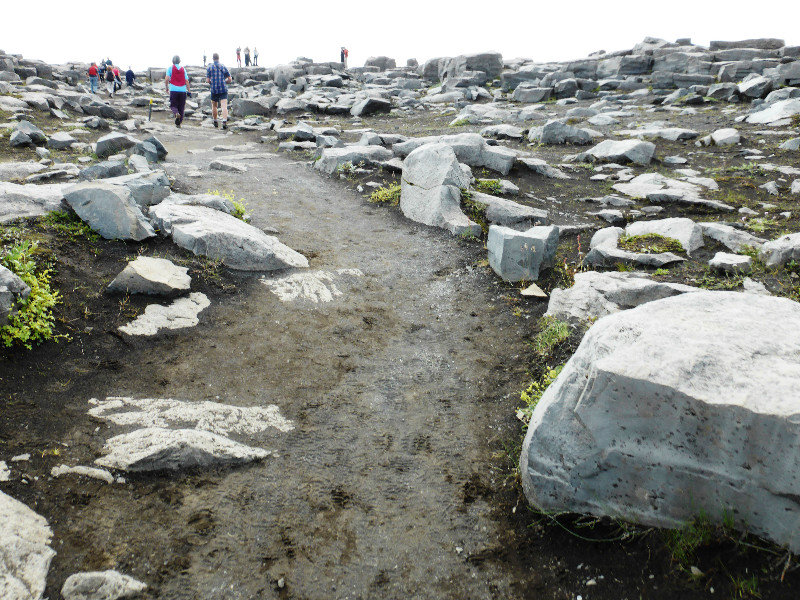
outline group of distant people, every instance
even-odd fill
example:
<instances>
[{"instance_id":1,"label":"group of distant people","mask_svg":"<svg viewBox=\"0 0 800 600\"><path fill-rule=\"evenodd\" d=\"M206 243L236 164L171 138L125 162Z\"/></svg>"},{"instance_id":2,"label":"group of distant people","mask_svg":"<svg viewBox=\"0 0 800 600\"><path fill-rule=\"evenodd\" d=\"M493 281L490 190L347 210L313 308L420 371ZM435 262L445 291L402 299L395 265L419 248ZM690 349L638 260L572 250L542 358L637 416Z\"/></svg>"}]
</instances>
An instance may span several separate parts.
<instances>
[{"instance_id":1,"label":"group of distant people","mask_svg":"<svg viewBox=\"0 0 800 600\"><path fill-rule=\"evenodd\" d=\"M244 61L245 67L254 66L258 66L258 58L259 54L257 48L254 47L252 55L252 63L251 60L251 53L249 47L244 47ZM242 66L242 51L241 47L236 47L236 57L237 65L240 69Z\"/></svg>"},{"instance_id":2,"label":"group of distant people","mask_svg":"<svg viewBox=\"0 0 800 600\"><path fill-rule=\"evenodd\" d=\"M113 97L118 89L122 89L122 83L119 68L113 64L110 59L103 59L99 65L93 61L87 71L87 75L90 87L91 93L97 93L100 88L100 82L105 81L108 95ZM134 84L135 79L135 75L130 66L125 74L127 86L130 87Z\"/></svg>"},{"instance_id":3,"label":"group of distant people","mask_svg":"<svg viewBox=\"0 0 800 600\"><path fill-rule=\"evenodd\" d=\"M222 129L227 129L228 113L227 103L228 93L227 84L232 82L232 77L225 65L219 62L219 54L215 52L212 56L213 61L208 67L205 52L203 56L203 64L206 69L206 79L210 87L213 125L219 128L218 115L222 112ZM165 74L165 87L170 99L170 108L175 118L175 126L180 128L184 118L187 97L191 97L190 82L179 56L175 55ZM93 61L88 69L87 75L92 93L97 93L99 81L106 81L108 94L112 97L122 86L119 69L109 59L105 59L98 65ZM135 75L130 66L125 74L127 85L132 86L135 80ZM341 63L346 67L349 50L342 45L340 52ZM251 66L251 56L249 47L244 48L245 66ZM241 68L241 48L236 48L237 65ZM257 66L258 50L254 48L252 65Z\"/></svg>"}]
</instances>

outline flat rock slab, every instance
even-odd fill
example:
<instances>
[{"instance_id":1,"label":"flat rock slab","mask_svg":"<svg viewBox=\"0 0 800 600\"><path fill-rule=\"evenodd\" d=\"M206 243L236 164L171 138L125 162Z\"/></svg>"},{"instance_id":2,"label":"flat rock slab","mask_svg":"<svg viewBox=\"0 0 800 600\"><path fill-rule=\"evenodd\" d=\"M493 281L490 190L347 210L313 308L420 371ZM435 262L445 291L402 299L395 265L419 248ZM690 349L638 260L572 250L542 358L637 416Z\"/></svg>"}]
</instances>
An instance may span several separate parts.
<instances>
[{"instance_id":1,"label":"flat rock slab","mask_svg":"<svg viewBox=\"0 0 800 600\"><path fill-rule=\"evenodd\" d=\"M93 417L107 421L121 427L180 429L192 428L226 436L231 434L254 435L272 429L282 432L294 430L294 423L282 416L277 405L250 407L237 406L208 401L193 401L173 399L153 398L108 397L104 400L94 399L88 400L91 407L87 413Z\"/></svg>"},{"instance_id":2,"label":"flat rock slab","mask_svg":"<svg viewBox=\"0 0 800 600\"><path fill-rule=\"evenodd\" d=\"M134 596L145 591L148 586L142 582L113 570L98 572L86 572L74 574L67 578L62 588L61 593L64 600L117 600Z\"/></svg>"},{"instance_id":3,"label":"flat rock slab","mask_svg":"<svg viewBox=\"0 0 800 600\"><path fill-rule=\"evenodd\" d=\"M632 163L643 165L649 165L655 152L656 147L654 143L632 139L619 141L611 140L604 140L583 154L587 158L602 162L609 162Z\"/></svg>"},{"instance_id":4,"label":"flat rock slab","mask_svg":"<svg viewBox=\"0 0 800 600\"><path fill-rule=\"evenodd\" d=\"M186 469L241 465L262 459L270 455L270 451L237 443L223 436L206 431L191 429L183 429L145 428L110 438L106 443L103 450L106 455L94 461L100 466L135 473L182 470Z\"/></svg>"},{"instance_id":5,"label":"flat rock slab","mask_svg":"<svg viewBox=\"0 0 800 600\"><path fill-rule=\"evenodd\" d=\"M273 278L261 278L262 283L283 302L291 302L299 300L306 300L316 304L331 302L336 298L344 295L337 284L341 285L341 280L351 280L362 277L363 273L357 269L339 269L335 271L315 271L294 273L283 277Z\"/></svg>"},{"instance_id":6,"label":"flat rock slab","mask_svg":"<svg viewBox=\"0 0 800 600\"><path fill-rule=\"evenodd\" d=\"M705 236L715 240L722 244L734 252L740 252L744 247L760 248L767 240L759 238L745 231L724 223L712 222L703 222L698 224L700 225Z\"/></svg>"},{"instance_id":7,"label":"flat rock slab","mask_svg":"<svg viewBox=\"0 0 800 600\"><path fill-rule=\"evenodd\" d=\"M614 184L613 189L632 198L642 198L657 204L668 203L679 203L705 206L723 211L733 211L734 207L721 202L705 199L700 196L701 190L700 185L667 177L658 173L644 173L627 182Z\"/></svg>"},{"instance_id":8,"label":"flat rock slab","mask_svg":"<svg viewBox=\"0 0 800 600\"><path fill-rule=\"evenodd\" d=\"M691 219L674 217L665 219L633 222L626 226L626 235L635 236L653 234L659 235L679 241L688 255L704 245L701 225L694 223Z\"/></svg>"},{"instance_id":9,"label":"flat rock slab","mask_svg":"<svg viewBox=\"0 0 800 600\"><path fill-rule=\"evenodd\" d=\"M800 382L800 304L788 299L732 292L699 291L652 302L601 318L589 329L575 354L543 395L532 415L520 460L523 488L530 502L541 510L606 515L658 527L680 527L701 513L718 522L726 509L734 508L735 525L796 551L800 550L800 464L795 458L800 452L797 393Z\"/></svg>"},{"instance_id":10,"label":"flat rock slab","mask_svg":"<svg viewBox=\"0 0 800 600\"><path fill-rule=\"evenodd\" d=\"M98 157L102 159L136 146L140 141L126 134L114 132L99 138L96 144L96 153Z\"/></svg>"},{"instance_id":11,"label":"flat rock slab","mask_svg":"<svg viewBox=\"0 0 800 600\"><path fill-rule=\"evenodd\" d=\"M530 207L508 200L479 192L472 192L472 201L486 206L486 219L491 223L519 229L527 229L535 225L545 225L549 224L547 211Z\"/></svg>"},{"instance_id":12,"label":"flat rock slab","mask_svg":"<svg viewBox=\"0 0 800 600\"><path fill-rule=\"evenodd\" d=\"M717 252L713 258L709 262L709 266L713 269L732 274L741 273L749 273L752 269L752 257L745 255L741 255L722 252Z\"/></svg>"},{"instance_id":13,"label":"flat rock slab","mask_svg":"<svg viewBox=\"0 0 800 600\"><path fill-rule=\"evenodd\" d=\"M290 268L305 268L309 266L306 257L283 244L276 238L226 213L203 206L166 201L150 208L149 213L153 223L163 235L170 235L177 245L199 255L222 261L225 265L234 269L252 271L269 271Z\"/></svg>"},{"instance_id":14,"label":"flat rock slab","mask_svg":"<svg viewBox=\"0 0 800 600\"><path fill-rule=\"evenodd\" d=\"M64 189L70 186L63 184L44 184L40 185L0 182L0 223L20 218L41 216L49 212L61 209L64 196Z\"/></svg>"},{"instance_id":15,"label":"flat rock slab","mask_svg":"<svg viewBox=\"0 0 800 600\"><path fill-rule=\"evenodd\" d=\"M0 181L21 180L29 176L46 170L46 166L36 162L9 162L5 163L0 163Z\"/></svg>"},{"instance_id":16,"label":"flat rock slab","mask_svg":"<svg viewBox=\"0 0 800 600\"><path fill-rule=\"evenodd\" d=\"M559 241L559 229L555 226L536 226L522 232L507 227L492 225L489 229L487 243L489 265L503 280L514 282L525 280L530 281L537 281L540 271L545 268L552 266Z\"/></svg>"},{"instance_id":17,"label":"flat rock slab","mask_svg":"<svg viewBox=\"0 0 800 600\"><path fill-rule=\"evenodd\" d=\"M111 292L147 294L169 296L176 296L189 291L192 278L188 275L188 268L178 266L166 259L140 256L128 264L123 270L109 285L107 290Z\"/></svg>"},{"instance_id":18,"label":"flat rock slab","mask_svg":"<svg viewBox=\"0 0 800 600\"><path fill-rule=\"evenodd\" d=\"M602 272L588 271L575 274L575 284L567 289L557 288L552 291L546 315L574 324L591 321L610 314L636 307L642 304L684 293L697 291L701 288L653 280L649 274L633 272Z\"/></svg>"},{"instance_id":19,"label":"flat rock slab","mask_svg":"<svg viewBox=\"0 0 800 600\"><path fill-rule=\"evenodd\" d=\"M56 552L50 548L52 532L45 518L39 515L22 503L0 491L0 590L3 600L39 600L44 593L49 565Z\"/></svg>"},{"instance_id":20,"label":"flat rock slab","mask_svg":"<svg viewBox=\"0 0 800 600\"><path fill-rule=\"evenodd\" d=\"M212 170L226 171L230 172L241 173L247 172L248 169L247 166L239 164L229 160L214 160L209 164L209 168Z\"/></svg>"},{"instance_id":21,"label":"flat rock slab","mask_svg":"<svg viewBox=\"0 0 800 600\"><path fill-rule=\"evenodd\" d=\"M144 313L128 324L117 328L123 333L134 336L152 336L165 329L172 330L193 327L199 323L199 314L211 304L206 295L195 291L187 297L178 299L168 306L155 304L147 306Z\"/></svg>"}]
</instances>

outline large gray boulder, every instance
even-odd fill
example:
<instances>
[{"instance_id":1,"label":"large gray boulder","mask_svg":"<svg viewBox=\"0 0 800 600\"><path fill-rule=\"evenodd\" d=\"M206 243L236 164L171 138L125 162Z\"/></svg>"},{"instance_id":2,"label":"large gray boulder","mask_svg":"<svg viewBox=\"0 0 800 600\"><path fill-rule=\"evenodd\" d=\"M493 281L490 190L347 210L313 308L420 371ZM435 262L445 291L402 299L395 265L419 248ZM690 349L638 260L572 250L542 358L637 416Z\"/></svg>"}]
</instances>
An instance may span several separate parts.
<instances>
[{"instance_id":1,"label":"large gray boulder","mask_svg":"<svg viewBox=\"0 0 800 600\"><path fill-rule=\"evenodd\" d=\"M587 130L578 128L558 120L550 120L543 126L531 128L528 137L529 141L544 144L565 144L584 145L593 142L593 136Z\"/></svg>"},{"instance_id":2,"label":"large gray boulder","mask_svg":"<svg viewBox=\"0 0 800 600\"><path fill-rule=\"evenodd\" d=\"M481 227L466 217L460 208L461 190L469 187L470 179L461 166L452 148L444 144L429 144L416 149L404 160L402 174L400 207L405 216L417 222L445 229L456 235L467 233L479 236Z\"/></svg>"},{"instance_id":3,"label":"large gray boulder","mask_svg":"<svg viewBox=\"0 0 800 600\"><path fill-rule=\"evenodd\" d=\"M128 598L140 594L146 590L148 586L142 582L113 570L98 572L85 572L74 574L68 577L62 587L61 593L64 600L118 600L122 598Z\"/></svg>"},{"instance_id":4,"label":"large gray boulder","mask_svg":"<svg viewBox=\"0 0 800 600\"><path fill-rule=\"evenodd\" d=\"M122 186L129 190L131 194L131 198L143 209L151 205L157 204L170 195L170 182L164 171L159 170L131 174L113 178L106 179L105 182L112 185Z\"/></svg>"},{"instance_id":5,"label":"large gray boulder","mask_svg":"<svg viewBox=\"0 0 800 600\"><path fill-rule=\"evenodd\" d=\"M764 243L761 247L759 254L761 260L769 267L781 266L792 260L796 261L800 261L800 232L785 235L775 240Z\"/></svg>"},{"instance_id":6,"label":"large gray boulder","mask_svg":"<svg viewBox=\"0 0 800 600\"><path fill-rule=\"evenodd\" d=\"M626 226L626 235L635 236L654 234L673 239L678 240L689 255L704 245L702 227L688 218L673 217L659 220L639 221L631 223Z\"/></svg>"},{"instance_id":7,"label":"large gray boulder","mask_svg":"<svg viewBox=\"0 0 800 600\"><path fill-rule=\"evenodd\" d=\"M576 273L574 286L565 289L557 288L552 291L546 315L574 324L590 322L606 315L636 307L642 304L684 293L697 291L701 289L685 285L653 280L649 274L638 272L604 272L588 271Z\"/></svg>"},{"instance_id":8,"label":"large gray boulder","mask_svg":"<svg viewBox=\"0 0 800 600\"><path fill-rule=\"evenodd\" d=\"M245 117L255 115L263 116L269 115L280 99L278 96L267 97L263 96L254 98L238 98L231 103L231 110L234 116Z\"/></svg>"},{"instance_id":9,"label":"large gray boulder","mask_svg":"<svg viewBox=\"0 0 800 600\"><path fill-rule=\"evenodd\" d=\"M590 242L590 249L584 260L587 265L599 267L616 267L620 265L653 267L658 268L672 264L685 261L685 259L671 252L655 253L643 253L624 250L618 247L619 238L623 233L623 229L619 227L607 227L596 232Z\"/></svg>"},{"instance_id":10,"label":"large gray boulder","mask_svg":"<svg viewBox=\"0 0 800 600\"><path fill-rule=\"evenodd\" d=\"M241 465L268 457L271 452L235 442L226 437L206 431L191 429L170 429L151 427L115 436L107 440L103 450L105 454L94 462L101 466L136 473L166 471Z\"/></svg>"},{"instance_id":11,"label":"large gray boulder","mask_svg":"<svg viewBox=\"0 0 800 600\"><path fill-rule=\"evenodd\" d=\"M155 295L174 296L190 291L191 278L188 274L188 268L178 266L166 259L141 256L128 263L106 289L110 292L151 294Z\"/></svg>"},{"instance_id":12,"label":"large gray boulder","mask_svg":"<svg viewBox=\"0 0 800 600\"><path fill-rule=\"evenodd\" d=\"M154 229L141 212L139 205L135 202L127 188L102 181L95 181L76 184L64 190L64 198L78 216L105 239L142 240L156 235Z\"/></svg>"},{"instance_id":13,"label":"large gray boulder","mask_svg":"<svg viewBox=\"0 0 800 600\"><path fill-rule=\"evenodd\" d=\"M356 165L373 166L383 161L387 161L393 157L392 151L381 146L348 146L340 148L325 148L320 158L314 165L316 169L330 175L334 173L343 166L347 165L358 166Z\"/></svg>"},{"instance_id":14,"label":"large gray boulder","mask_svg":"<svg viewBox=\"0 0 800 600\"><path fill-rule=\"evenodd\" d=\"M589 159L604 162L610 162L633 163L641 165L649 165L655 152L656 146L651 142L643 141L632 139L618 141L614 140L604 140L583 154Z\"/></svg>"},{"instance_id":15,"label":"large gray boulder","mask_svg":"<svg viewBox=\"0 0 800 600\"><path fill-rule=\"evenodd\" d=\"M0 328L4 325L14 310L18 302L27 298L31 291L29 286L11 270L0 264Z\"/></svg>"},{"instance_id":16,"label":"large gray boulder","mask_svg":"<svg viewBox=\"0 0 800 600\"><path fill-rule=\"evenodd\" d=\"M96 153L98 157L102 159L130 148L136 146L140 141L126 134L116 132L112 132L98 139L96 146Z\"/></svg>"},{"instance_id":17,"label":"large gray boulder","mask_svg":"<svg viewBox=\"0 0 800 600\"><path fill-rule=\"evenodd\" d=\"M478 204L486 206L485 214L488 222L513 228L526 230L535 225L544 225L549 224L547 211L523 205L516 202L479 192L471 192L473 201Z\"/></svg>"},{"instance_id":18,"label":"large gray boulder","mask_svg":"<svg viewBox=\"0 0 800 600\"><path fill-rule=\"evenodd\" d=\"M304 256L281 243L278 239L228 214L209 207L175 203L166 200L149 208L149 214L153 223L163 235L169 235L177 245L199 255L221 260L226 265L234 269L250 271L268 271L296 267L308 267L308 261Z\"/></svg>"},{"instance_id":19,"label":"large gray boulder","mask_svg":"<svg viewBox=\"0 0 800 600\"><path fill-rule=\"evenodd\" d=\"M458 161L473 167L485 167L505 175L510 171L514 164L517 154L514 150L500 146L490 146L479 133L463 133L461 134L412 138L404 142L394 144L392 149L396 156L405 157L418 148L426 144L444 144L450 146L454 151Z\"/></svg>"},{"instance_id":20,"label":"large gray boulder","mask_svg":"<svg viewBox=\"0 0 800 600\"><path fill-rule=\"evenodd\" d=\"M593 513L660 527L679 527L701 514L719 521L729 509L737 526L800 552L800 464L794 459L800 452L800 425L797 421L797 390L800 385L800 336L800 304L788 299L740 293L699 291L652 302L599 319L589 330L574 355L542 397L532 415L520 460L523 489L530 502L543 511Z\"/></svg>"},{"instance_id":21,"label":"large gray boulder","mask_svg":"<svg viewBox=\"0 0 800 600\"><path fill-rule=\"evenodd\" d=\"M128 169L122 161L102 161L81 170L78 177L81 180L91 181L97 179L105 179L123 176L128 174Z\"/></svg>"},{"instance_id":22,"label":"large gray boulder","mask_svg":"<svg viewBox=\"0 0 800 600\"><path fill-rule=\"evenodd\" d=\"M0 223L24 217L40 216L61 208L64 196L63 192L66 186L62 184L20 184L0 182Z\"/></svg>"},{"instance_id":23,"label":"large gray boulder","mask_svg":"<svg viewBox=\"0 0 800 600\"><path fill-rule=\"evenodd\" d=\"M33 144L40 145L47 143L47 138L43 131L38 127L26 120L21 120L13 130L18 131L28 136Z\"/></svg>"},{"instance_id":24,"label":"large gray boulder","mask_svg":"<svg viewBox=\"0 0 800 600\"><path fill-rule=\"evenodd\" d=\"M506 227L495 225L490 225L487 242L489 265L505 281L515 282L524 280L531 281L537 281L541 270L553 265L559 239L559 228L555 226L536 226L522 232Z\"/></svg>"},{"instance_id":25,"label":"large gray boulder","mask_svg":"<svg viewBox=\"0 0 800 600\"><path fill-rule=\"evenodd\" d=\"M56 552L50 548L52 532L45 518L39 515L22 503L0 491L0 596L5 600L40 600L45 590L47 575L50 563Z\"/></svg>"},{"instance_id":26,"label":"large gray boulder","mask_svg":"<svg viewBox=\"0 0 800 600\"><path fill-rule=\"evenodd\" d=\"M350 111L350 114L355 117L365 116L379 112L388 112L392 109L392 104L390 100L379 98L367 98L353 105Z\"/></svg>"},{"instance_id":27,"label":"large gray boulder","mask_svg":"<svg viewBox=\"0 0 800 600\"><path fill-rule=\"evenodd\" d=\"M47 147L50 149L62 150L70 147L74 143L78 141L67 132L56 132L50 136L47 142Z\"/></svg>"},{"instance_id":28,"label":"large gray boulder","mask_svg":"<svg viewBox=\"0 0 800 600\"><path fill-rule=\"evenodd\" d=\"M385 56L379 56L375 57L368 57L365 62L364 67L375 67L380 71L384 71L396 68L396 63L395 59Z\"/></svg>"}]
</instances>

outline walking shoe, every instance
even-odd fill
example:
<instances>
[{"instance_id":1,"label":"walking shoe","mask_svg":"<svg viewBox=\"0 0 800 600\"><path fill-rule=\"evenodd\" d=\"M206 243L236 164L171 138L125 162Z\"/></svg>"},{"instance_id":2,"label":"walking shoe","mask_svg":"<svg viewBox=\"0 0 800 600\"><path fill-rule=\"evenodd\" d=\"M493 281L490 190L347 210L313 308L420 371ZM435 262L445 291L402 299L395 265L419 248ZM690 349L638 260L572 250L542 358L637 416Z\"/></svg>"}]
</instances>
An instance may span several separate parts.
<instances>
[{"instance_id":1,"label":"walking shoe","mask_svg":"<svg viewBox=\"0 0 800 600\"><path fill-rule=\"evenodd\" d=\"M181 126L181 120L180 116L177 116L175 119L175 123L176 127L180 128Z\"/></svg>"},{"instance_id":2,"label":"walking shoe","mask_svg":"<svg viewBox=\"0 0 800 600\"><path fill-rule=\"evenodd\" d=\"M216 120L213 121L213 126L216 128L220 127L219 126L218 121Z\"/></svg>"},{"instance_id":3,"label":"walking shoe","mask_svg":"<svg viewBox=\"0 0 800 600\"><path fill-rule=\"evenodd\" d=\"M227 129L227 123L228 122L224 121L222 123L222 129L225 130Z\"/></svg>"}]
</instances>

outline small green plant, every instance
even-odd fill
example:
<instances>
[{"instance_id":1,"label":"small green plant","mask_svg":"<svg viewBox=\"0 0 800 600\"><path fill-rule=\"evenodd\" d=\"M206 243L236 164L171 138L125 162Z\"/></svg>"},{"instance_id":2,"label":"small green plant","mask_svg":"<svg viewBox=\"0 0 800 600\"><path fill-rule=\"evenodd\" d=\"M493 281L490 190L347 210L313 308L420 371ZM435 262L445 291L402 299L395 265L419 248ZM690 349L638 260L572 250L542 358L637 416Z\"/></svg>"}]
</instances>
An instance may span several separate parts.
<instances>
[{"instance_id":1,"label":"small green plant","mask_svg":"<svg viewBox=\"0 0 800 600\"><path fill-rule=\"evenodd\" d=\"M708 269L705 274L700 280L698 284L700 288L711 290L732 290L741 287L744 279L744 275L724 274L719 274Z\"/></svg>"},{"instance_id":2,"label":"small green plant","mask_svg":"<svg viewBox=\"0 0 800 600\"><path fill-rule=\"evenodd\" d=\"M800 128L800 114L793 114L790 120L790 123L791 127L796 128Z\"/></svg>"},{"instance_id":3,"label":"small green plant","mask_svg":"<svg viewBox=\"0 0 800 600\"><path fill-rule=\"evenodd\" d=\"M95 232L75 214L67 211L53 211L42 217L41 222L61 234L68 236L73 239L84 237L91 241L97 241L101 237Z\"/></svg>"},{"instance_id":4,"label":"small green plant","mask_svg":"<svg viewBox=\"0 0 800 600\"><path fill-rule=\"evenodd\" d=\"M664 531L664 541L673 561L677 562L681 567L688 569L696 557L697 550L703 546L707 545L715 539L716 528L706 514L702 513L681 528Z\"/></svg>"},{"instance_id":5,"label":"small green plant","mask_svg":"<svg viewBox=\"0 0 800 600\"><path fill-rule=\"evenodd\" d=\"M346 176L349 176L353 174L355 170L355 168L352 162L346 162L336 167L336 171L338 174L342 174Z\"/></svg>"},{"instance_id":6,"label":"small green plant","mask_svg":"<svg viewBox=\"0 0 800 600\"><path fill-rule=\"evenodd\" d=\"M32 349L33 345L48 340L67 336L57 336L54 331L54 319L53 309L60 301L60 294L50 288L50 269L37 269L37 263L32 257L38 248L36 242L22 241L11 246L0 260L0 263L20 277L30 288L30 294L27 298L18 302L15 313L10 316L7 324L0 328L0 339L7 348L18 343L28 349Z\"/></svg>"},{"instance_id":7,"label":"small green plant","mask_svg":"<svg viewBox=\"0 0 800 600\"><path fill-rule=\"evenodd\" d=\"M570 331L569 325L565 322L561 321L554 317L549 316L541 318L539 322L540 330L533 340L533 346L536 353L541 356L545 357L550 356L554 348L569 337Z\"/></svg>"},{"instance_id":8,"label":"small green plant","mask_svg":"<svg viewBox=\"0 0 800 600\"><path fill-rule=\"evenodd\" d=\"M501 182L497 179L477 179L475 184L475 188L477 191L492 195L496 195L502 193L502 186Z\"/></svg>"},{"instance_id":9,"label":"small green plant","mask_svg":"<svg viewBox=\"0 0 800 600\"><path fill-rule=\"evenodd\" d=\"M486 218L486 211L488 205L474 200L472 193L468 190L461 190L461 201L462 207L466 215L472 220L481 226L481 228L484 232L488 232L489 227Z\"/></svg>"},{"instance_id":10,"label":"small green plant","mask_svg":"<svg viewBox=\"0 0 800 600\"><path fill-rule=\"evenodd\" d=\"M457 120L453 122L448 126L453 127L458 127L468 125L470 125L470 121L466 118L462 118Z\"/></svg>"},{"instance_id":11,"label":"small green plant","mask_svg":"<svg viewBox=\"0 0 800 600\"><path fill-rule=\"evenodd\" d=\"M635 271L635 269L632 265L627 263L617 262L615 265L616 270L619 272L631 272Z\"/></svg>"},{"instance_id":12,"label":"small green plant","mask_svg":"<svg viewBox=\"0 0 800 600\"><path fill-rule=\"evenodd\" d=\"M392 206L395 206L399 204L401 193L401 184L391 184L391 185L378 188L370 195L369 201L373 203L381 203L388 204Z\"/></svg>"},{"instance_id":13,"label":"small green plant","mask_svg":"<svg viewBox=\"0 0 800 600\"><path fill-rule=\"evenodd\" d=\"M540 380L533 381L526 389L521 392L520 398L526 404L518 410L517 413L518 418L527 426L530 422L531 416L542 396L546 390L556 379L562 370L564 365L560 365L552 369L547 370Z\"/></svg>"},{"instance_id":14,"label":"small green plant","mask_svg":"<svg viewBox=\"0 0 800 600\"><path fill-rule=\"evenodd\" d=\"M623 235L619 237L618 247L621 249L639 253L644 253L685 252L684 248L678 240L657 234L633 235L635 236Z\"/></svg>"},{"instance_id":15,"label":"small green plant","mask_svg":"<svg viewBox=\"0 0 800 600\"><path fill-rule=\"evenodd\" d=\"M216 190L208 190L208 193L214 195L219 196L228 200L231 202L234 208L232 215L233 216L241 220L245 220L245 217L248 213L244 198L240 198L237 200L234 191Z\"/></svg>"},{"instance_id":16,"label":"small green plant","mask_svg":"<svg viewBox=\"0 0 800 600\"><path fill-rule=\"evenodd\" d=\"M670 274L669 269L659 268L653 272L653 275L658 276L665 276Z\"/></svg>"},{"instance_id":17,"label":"small green plant","mask_svg":"<svg viewBox=\"0 0 800 600\"><path fill-rule=\"evenodd\" d=\"M745 223L745 227L750 230L757 233L763 233L769 228L775 227L779 225L777 221L769 219L763 218L752 218Z\"/></svg>"},{"instance_id":18,"label":"small green plant","mask_svg":"<svg viewBox=\"0 0 800 600\"><path fill-rule=\"evenodd\" d=\"M758 588L758 579L756 575L748 577L741 575L734 576L730 576L732 585L733 598L745 600L749 598L762 598Z\"/></svg>"}]
</instances>

